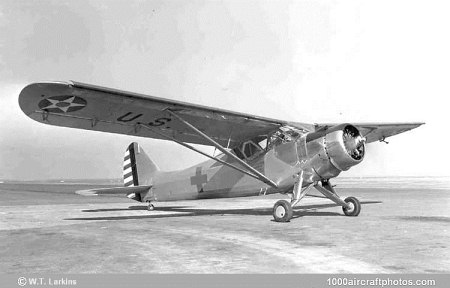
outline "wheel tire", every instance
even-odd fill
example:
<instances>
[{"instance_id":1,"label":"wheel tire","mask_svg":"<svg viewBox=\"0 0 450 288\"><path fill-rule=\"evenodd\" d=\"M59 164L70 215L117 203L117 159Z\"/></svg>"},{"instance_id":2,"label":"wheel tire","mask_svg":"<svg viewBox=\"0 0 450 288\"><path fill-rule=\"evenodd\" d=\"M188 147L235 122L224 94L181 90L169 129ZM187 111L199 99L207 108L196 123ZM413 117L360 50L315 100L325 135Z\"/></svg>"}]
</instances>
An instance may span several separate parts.
<instances>
[{"instance_id":1,"label":"wheel tire","mask_svg":"<svg viewBox=\"0 0 450 288\"><path fill-rule=\"evenodd\" d=\"M346 216L358 216L361 210L361 205L358 199L354 197L347 197L344 201L352 206L352 209L349 209L345 207L342 207L343 211Z\"/></svg>"},{"instance_id":2,"label":"wheel tire","mask_svg":"<svg viewBox=\"0 0 450 288\"><path fill-rule=\"evenodd\" d=\"M293 215L293 210L291 205L289 201L284 200L280 200L275 203L275 204L273 208L273 216L275 221L278 222L289 222Z\"/></svg>"}]
</instances>

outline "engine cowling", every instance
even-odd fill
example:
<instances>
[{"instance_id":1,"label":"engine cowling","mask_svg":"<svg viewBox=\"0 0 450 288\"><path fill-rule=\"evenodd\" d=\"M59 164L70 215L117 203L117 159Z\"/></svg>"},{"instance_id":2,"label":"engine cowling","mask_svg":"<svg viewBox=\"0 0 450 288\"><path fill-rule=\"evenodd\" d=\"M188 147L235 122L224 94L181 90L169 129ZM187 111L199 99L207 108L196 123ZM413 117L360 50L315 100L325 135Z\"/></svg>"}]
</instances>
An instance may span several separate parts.
<instances>
[{"instance_id":1,"label":"engine cowling","mask_svg":"<svg viewBox=\"0 0 450 288\"><path fill-rule=\"evenodd\" d=\"M347 125L342 129L326 134L324 138L325 149L331 163L337 168L342 171L346 171L351 167L359 163L363 160L365 153L365 140L357 128L352 125Z\"/></svg>"},{"instance_id":2,"label":"engine cowling","mask_svg":"<svg viewBox=\"0 0 450 288\"><path fill-rule=\"evenodd\" d=\"M358 164L363 160L365 152L365 139L356 127L350 124L342 124L307 134L305 138L305 151L308 156L301 158L305 160L304 171L310 171L311 175L317 175L310 179L313 181L332 178L338 176L342 171L346 171L351 167Z\"/></svg>"}]
</instances>

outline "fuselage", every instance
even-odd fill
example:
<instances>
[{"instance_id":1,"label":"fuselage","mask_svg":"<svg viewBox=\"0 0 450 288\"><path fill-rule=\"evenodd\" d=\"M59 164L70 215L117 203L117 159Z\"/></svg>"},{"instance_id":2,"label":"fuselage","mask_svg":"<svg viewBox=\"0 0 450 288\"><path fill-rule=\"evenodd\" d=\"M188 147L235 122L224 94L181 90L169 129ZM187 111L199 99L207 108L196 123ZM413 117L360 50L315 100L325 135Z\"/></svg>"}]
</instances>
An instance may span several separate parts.
<instances>
[{"instance_id":1,"label":"fuselage","mask_svg":"<svg viewBox=\"0 0 450 288\"><path fill-rule=\"evenodd\" d=\"M276 143L268 149L263 149L248 159L247 163L276 183L278 188L272 187L252 177L214 160L209 160L183 170L171 172L156 172L146 184L152 184L152 190L144 197L142 201L168 201L213 198L222 198L241 197L290 192L294 185L296 177L303 170L303 179L302 186L307 186L317 181L328 179L338 176L341 171L348 169L350 165L342 159L344 151L337 153L336 146L344 146L332 139L342 137L342 133L338 131L335 137L321 137L307 143L301 138L286 142ZM233 164L239 165L236 161L225 155L221 154L217 158ZM356 165L363 158L350 164Z\"/></svg>"}]
</instances>

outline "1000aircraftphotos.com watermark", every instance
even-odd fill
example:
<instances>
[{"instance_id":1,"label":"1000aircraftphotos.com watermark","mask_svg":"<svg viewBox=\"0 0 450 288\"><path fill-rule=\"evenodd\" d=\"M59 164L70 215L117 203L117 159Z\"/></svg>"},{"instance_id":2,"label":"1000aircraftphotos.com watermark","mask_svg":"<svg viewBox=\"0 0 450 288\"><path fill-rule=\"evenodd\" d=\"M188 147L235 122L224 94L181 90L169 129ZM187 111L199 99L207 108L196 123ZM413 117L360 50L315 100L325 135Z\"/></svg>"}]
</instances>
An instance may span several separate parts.
<instances>
[{"instance_id":1,"label":"1000aircraftphotos.com watermark","mask_svg":"<svg viewBox=\"0 0 450 288\"><path fill-rule=\"evenodd\" d=\"M23 287L26 286L76 286L77 284L76 279L60 278L54 279L49 277L45 278L46 277L19 277L17 281L18 285Z\"/></svg>"}]
</instances>

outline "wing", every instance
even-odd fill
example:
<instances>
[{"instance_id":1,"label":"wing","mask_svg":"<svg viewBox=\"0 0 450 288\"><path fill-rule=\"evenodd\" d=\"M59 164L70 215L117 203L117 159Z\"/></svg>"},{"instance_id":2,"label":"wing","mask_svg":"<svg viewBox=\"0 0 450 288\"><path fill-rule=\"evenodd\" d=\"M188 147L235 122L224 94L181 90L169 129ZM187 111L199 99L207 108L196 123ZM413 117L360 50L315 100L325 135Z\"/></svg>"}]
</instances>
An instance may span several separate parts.
<instances>
[{"instance_id":1,"label":"wing","mask_svg":"<svg viewBox=\"0 0 450 288\"><path fill-rule=\"evenodd\" d=\"M383 140L388 137L392 136L411 130L425 124L423 123L367 123L365 124L354 124L361 132L363 136L367 138L367 143Z\"/></svg>"},{"instance_id":2,"label":"wing","mask_svg":"<svg viewBox=\"0 0 450 288\"><path fill-rule=\"evenodd\" d=\"M322 124L312 125L304 123L297 123L245 114L145 95L70 81L72 82L47 82L30 84L23 89L19 96L19 104L24 113L34 120L47 124L82 129L161 139L168 139L163 134L177 141L197 144L210 145L210 142L188 128L167 111L174 111L185 120L223 146L232 147L251 139L263 138L277 130L282 126L293 126L300 129L303 133L320 130L326 126L330 127L338 124ZM410 130L419 126L424 123L366 123L364 124L354 124L370 142L380 140ZM151 128L144 130L144 126Z\"/></svg>"},{"instance_id":3,"label":"wing","mask_svg":"<svg viewBox=\"0 0 450 288\"><path fill-rule=\"evenodd\" d=\"M248 140L267 136L275 131L287 122L274 119L271 119L171 100L75 82L48 82L30 84L21 91L19 98L19 104L24 113L36 121L53 125L137 136L161 139L166 139L159 134L168 135L174 139L183 142L198 144L211 145L206 140L190 130L182 123L173 117L167 110L174 111L184 119L223 146L233 147L238 144ZM143 125L150 128L144 130Z\"/></svg>"},{"instance_id":4,"label":"wing","mask_svg":"<svg viewBox=\"0 0 450 288\"><path fill-rule=\"evenodd\" d=\"M425 124L421 122L416 122L412 123L352 123L361 133L367 139L366 142L368 143L383 140L388 137L396 135L413 129ZM327 126L331 127L339 124L333 123L335 124L320 124L316 125L316 131L322 129Z\"/></svg>"}]
</instances>

